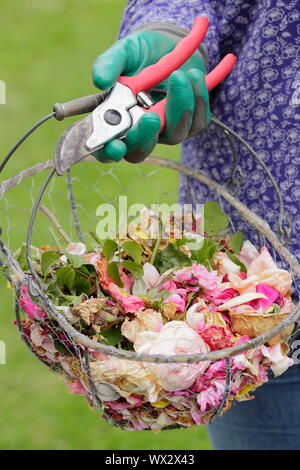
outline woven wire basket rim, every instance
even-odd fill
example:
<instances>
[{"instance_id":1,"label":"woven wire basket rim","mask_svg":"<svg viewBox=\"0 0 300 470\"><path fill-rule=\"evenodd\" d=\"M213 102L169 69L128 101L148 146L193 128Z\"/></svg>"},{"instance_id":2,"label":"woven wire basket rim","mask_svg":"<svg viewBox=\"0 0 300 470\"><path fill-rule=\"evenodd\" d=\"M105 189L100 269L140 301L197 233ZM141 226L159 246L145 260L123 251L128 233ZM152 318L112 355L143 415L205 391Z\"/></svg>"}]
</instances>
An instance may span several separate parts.
<instances>
[{"instance_id":1,"label":"woven wire basket rim","mask_svg":"<svg viewBox=\"0 0 300 470\"><path fill-rule=\"evenodd\" d=\"M153 363L194 363L202 361L213 361L230 357L255 348L269 341L284 331L297 319L300 313L300 300L296 305L293 311L283 320L270 330L263 334L233 347L205 353L186 355L177 355L143 354L116 348L112 346L107 346L92 340L75 329L55 307L43 291L42 284L38 276L34 273L35 280L24 272L14 258L12 254L0 239L0 249L7 262L9 269L13 272L15 279L12 284L17 293L21 285L28 285L31 297L39 297L49 317L57 321L62 329L76 342L82 345L86 348L90 348L110 356L133 361ZM181 163L156 157L148 157L145 163L171 169L193 178L208 186L228 202L233 207L239 211L243 218L267 239L273 245L275 249L290 266L294 276L300 277L300 266L295 257L280 241L277 235L273 232L268 224L245 206L222 186L212 180L203 173L195 170ZM43 186L43 190L40 194L40 200L45 190L54 173L53 168L53 161L49 160L43 163L35 165L24 170L0 184L0 199L4 197L7 191L16 186L25 179L35 175L47 169L51 169L46 181ZM32 216L32 226L35 220ZM37 207L40 201L36 201ZM18 303L18 296L15 301Z\"/></svg>"}]
</instances>

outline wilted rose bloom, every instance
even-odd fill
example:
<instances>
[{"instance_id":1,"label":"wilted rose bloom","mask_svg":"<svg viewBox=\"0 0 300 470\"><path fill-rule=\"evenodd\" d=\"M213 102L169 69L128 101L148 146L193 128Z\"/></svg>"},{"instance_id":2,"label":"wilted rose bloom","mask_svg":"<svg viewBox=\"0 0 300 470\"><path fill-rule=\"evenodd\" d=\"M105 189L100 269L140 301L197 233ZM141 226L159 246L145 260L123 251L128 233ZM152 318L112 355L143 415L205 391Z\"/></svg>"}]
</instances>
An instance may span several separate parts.
<instances>
[{"instance_id":1,"label":"wilted rose bloom","mask_svg":"<svg viewBox=\"0 0 300 470\"><path fill-rule=\"evenodd\" d=\"M211 350L219 350L234 346L233 345L232 339L234 336L228 328L225 329L224 327L213 325L209 325L201 332L201 336L204 340L209 346Z\"/></svg>"},{"instance_id":2,"label":"wilted rose bloom","mask_svg":"<svg viewBox=\"0 0 300 470\"><path fill-rule=\"evenodd\" d=\"M294 360L287 356L288 349L289 349L286 343L278 343L273 346L269 347L262 345L260 349L264 357L268 358L271 364L271 368L275 376L278 376L285 372L288 368L294 364Z\"/></svg>"},{"instance_id":3,"label":"wilted rose bloom","mask_svg":"<svg viewBox=\"0 0 300 470\"><path fill-rule=\"evenodd\" d=\"M222 252L218 252L215 257L215 266L217 270L218 274L223 276L226 274L232 273L239 274L240 270L240 266L239 266L232 261L230 259L227 254Z\"/></svg>"},{"instance_id":4,"label":"wilted rose bloom","mask_svg":"<svg viewBox=\"0 0 300 470\"><path fill-rule=\"evenodd\" d=\"M106 261L105 259L96 263L97 270L98 270L100 285L117 301L121 304L126 314L127 313L133 313L137 312L143 308L144 302L140 297L129 294L129 283L131 286L131 282L126 274L123 270L120 271L120 275L122 280L124 284L123 288L118 287L109 277L107 273Z\"/></svg>"},{"instance_id":5,"label":"wilted rose bloom","mask_svg":"<svg viewBox=\"0 0 300 470\"><path fill-rule=\"evenodd\" d=\"M278 268L267 249L268 248L263 247L259 256L253 260L248 269L248 276L258 276L258 280L257 284L267 284L275 289L284 296L290 294L292 282L292 278L290 273L285 270Z\"/></svg>"},{"instance_id":6,"label":"wilted rose bloom","mask_svg":"<svg viewBox=\"0 0 300 470\"><path fill-rule=\"evenodd\" d=\"M216 273L217 272L209 272L204 266L196 264L192 264L194 265L182 269L176 272L173 278L174 281L180 283L186 283L197 284L203 287L207 291L209 295L216 295L218 287L220 281Z\"/></svg>"},{"instance_id":7,"label":"wilted rose bloom","mask_svg":"<svg viewBox=\"0 0 300 470\"><path fill-rule=\"evenodd\" d=\"M182 312L184 312L185 308L185 302L184 300L179 294L175 293L173 294L163 301L164 304L172 303L176 305L177 307L177 311Z\"/></svg>"},{"instance_id":8,"label":"wilted rose bloom","mask_svg":"<svg viewBox=\"0 0 300 470\"><path fill-rule=\"evenodd\" d=\"M229 279L231 288L239 292L239 294L250 293L256 292L256 285L259 283L258 276L253 276L243 279L238 275L234 273L230 273L232 274L229 274Z\"/></svg>"},{"instance_id":9,"label":"wilted rose bloom","mask_svg":"<svg viewBox=\"0 0 300 470\"><path fill-rule=\"evenodd\" d=\"M156 268L151 264L149 263L145 263L143 267L144 274L142 278L146 285L147 289L151 289L152 287L156 285L157 282L160 277L160 275Z\"/></svg>"},{"instance_id":10,"label":"wilted rose bloom","mask_svg":"<svg viewBox=\"0 0 300 470\"><path fill-rule=\"evenodd\" d=\"M129 223L128 228L128 233L129 237L135 240L147 240L153 238L157 238L159 230L159 225L158 218L156 217L154 212L145 207L141 210L139 215L136 219Z\"/></svg>"},{"instance_id":11,"label":"wilted rose bloom","mask_svg":"<svg viewBox=\"0 0 300 470\"><path fill-rule=\"evenodd\" d=\"M30 318L40 320L38 319L44 318L46 317L46 313L42 311L40 307L34 303L28 295L28 287L23 285L22 285L20 291L21 289L21 295L20 295L18 300L19 300L20 305L25 312L28 316Z\"/></svg>"},{"instance_id":12,"label":"wilted rose bloom","mask_svg":"<svg viewBox=\"0 0 300 470\"><path fill-rule=\"evenodd\" d=\"M226 378L213 378L211 381L209 386L204 390L200 392L197 396L197 401L200 407L201 412L203 413L210 407L214 407L219 405L224 396L225 390L225 386Z\"/></svg>"},{"instance_id":13,"label":"wilted rose bloom","mask_svg":"<svg viewBox=\"0 0 300 470\"><path fill-rule=\"evenodd\" d=\"M228 288L229 289L225 289L218 294L213 300L214 304L219 305L220 305L235 297L239 295L239 293L238 291L234 289Z\"/></svg>"},{"instance_id":14,"label":"wilted rose bloom","mask_svg":"<svg viewBox=\"0 0 300 470\"><path fill-rule=\"evenodd\" d=\"M171 292L176 290L177 288L176 283L170 279L168 280L164 283L163 282L162 289L163 289L171 291Z\"/></svg>"},{"instance_id":15,"label":"wilted rose bloom","mask_svg":"<svg viewBox=\"0 0 300 470\"><path fill-rule=\"evenodd\" d=\"M202 331L205 327L205 318L203 310L203 302L204 304L204 308L206 308L204 301L202 302L195 303L187 310L186 319L186 323L192 328L196 331L198 332Z\"/></svg>"},{"instance_id":16,"label":"wilted rose bloom","mask_svg":"<svg viewBox=\"0 0 300 470\"><path fill-rule=\"evenodd\" d=\"M258 257L253 260L249 266L246 279L242 279L237 275L233 273L229 274L229 279L231 283L231 287L237 290L241 293L245 293L256 292L256 286L260 284L265 284L275 289L283 296L289 296L291 291L292 279L291 274L287 271L283 269L279 269L269 253L267 248L263 247Z\"/></svg>"},{"instance_id":17,"label":"wilted rose bloom","mask_svg":"<svg viewBox=\"0 0 300 470\"><path fill-rule=\"evenodd\" d=\"M192 267L193 272L198 281L199 284L206 290L208 294L213 296L217 295L218 291L218 286L220 282L216 272L212 271L212 272L208 271L205 267L201 265L193 264Z\"/></svg>"},{"instance_id":18,"label":"wilted rose bloom","mask_svg":"<svg viewBox=\"0 0 300 470\"><path fill-rule=\"evenodd\" d=\"M267 299L260 299L254 300L248 303L256 310L260 310L260 309L264 311L268 309L278 298L280 296L279 292L275 289L267 285L263 284L259 284L256 288L256 291L265 295Z\"/></svg>"},{"instance_id":19,"label":"wilted rose bloom","mask_svg":"<svg viewBox=\"0 0 300 470\"><path fill-rule=\"evenodd\" d=\"M134 282L132 276L126 272L126 269L121 265L119 265L119 270L121 281L123 282L124 286L125 289L129 292L131 292Z\"/></svg>"},{"instance_id":20,"label":"wilted rose bloom","mask_svg":"<svg viewBox=\"0 0 300 470\"><path fill-rule=\"evenodd\" d=\"M98 253L90 253L85 255L84 260L86 264L90 264L94 265L95 268L97 268L97 262L101 261L100 260L100 254Z\"/></svg>"},{"instance_id":21,"label":"wilted rose bloom","mask_svg":"<svg viewBox=\"0 0 300 470\"><path fill-rule=\"evenodd\" d=\"M37 325L33 323L30 328L30 339L34 346L38 348L42 348L45 352L39 351L39 355L44 356L50 360L53 361L57 352L58 352L54 344L54 342L51 336L46 334L44 330Z\"/></svg>"},{"instance_id":22,"label":"wilted rose bloom","mask_svg":"<svg viewBox=\"0 0 300 470\"><path fill-rule=\"evenodd\" d=\"M248 240L246 240L243 244L242 248L239 255L240 260L243 262L247 269L249 267L253 260L259 256L259 253L256 247Z\"/></svg>"},{"instance_id":23,"label":"wilted rose bloom","mask_svg":"<svg viewBox=\"0 0 300 470\"><path fill-rule=\"evenodd\" d=\"M272 269L273 271L278 269L276 263L275 263L266 247L262 247L260 254L253 260L249 266L248 271L248 276L254 275L258 275L266 270Z\"/></svg>"},{"instance_id":24,"label":"wilted rose bloom","mask_svg":"<svg viewBox=\"0 0 300 470\"><path fill-rule=\"evenodd\" d=\"M162 388L159 382L148 366L134 361L132 361L111 357L106 361L99 362L94 362L90 364L92 377L97 386L97 382L105 382L112 383L118 387L120 395L125 398L133 394L144 397L148 401L153 402L157 401L160 392Z\"/></svg>"},{"instance_id":25,"label":"wilted rose bloom","mask_svg":"<svg viewBox=\"0 0 300 470\"><path fill-rule=\"evenodd\" d=\"M121 329L122 335L126 337L130 342L134 343L138 334L145 331L159 332L163 325L161 313L151 309L147 309L136 313L135 318L131 320L127 317L123 323Z\"/></svg>"},{"instance_id":26,"label":"wilted rose bloom","mask_svg":"<svg viewBox=\"0 0 300 470\"><path fill-rule=\"evenodd\" d=\"M84 243L80 242L72 242L66 247L66 251L71 254L74 255L84 255L86 251L86 247Z\"/></svg>"},{"instance_id":27,"label":"wilted rose bloom","mask_svg":"<svg viewBox=\"0 0 300 470\"><path fill-rule=\"evenodd\" d=\"M67 384L71 390L72 393L74 394L85 395L88 393L82 382L79 380L78 380L74 382L67 382Z\"/></svg>"},{"instance_id":28,"label":"wilted rose bloom","mask_svg":"<svg viewBox=\"0 0 300 470\"><path fill-rule=\"evenodd\" d=\"M190 291L191 293L192 288L188 289L179 287L180 288L176 289L174 293L175 293L182 297L185 301L187 300L187 296Z\"/></svg>"},{"instance_id":29,"label":"wilted rose bloom","mask_svg":"<svg viewBox=\"0 0 300 470\"><path fill-rule=\"evenodd\" d=\"M135 345L136 351L140 353L170 355L187 355L199 353L205 353L209 351L209 347L195 331L182 321L171 321L163 326L159 333L145 332L138 335ZM159 379L164 389L168 391L174 391L187 389L193 384L199 374L203 373L209 365L209 361L205 361L195 364L159 364L149 363L147 366Z\"/></svg>"},{"instance_id":30,"label":"wilted rose bloom","mask_svg":"<svg viewBox=\"0 0 300 470\"><path fill-rule=\"evenodd\" d=\"M244 294L233 297L227 301L218 306L218 310L221 311L230 310L230 311L235 307L244 304L249 304L253 301L262 298L266 300L267 298L264 294L257 292L250 292L248 293L244 293Z\"/></svg>"}]
</instances>

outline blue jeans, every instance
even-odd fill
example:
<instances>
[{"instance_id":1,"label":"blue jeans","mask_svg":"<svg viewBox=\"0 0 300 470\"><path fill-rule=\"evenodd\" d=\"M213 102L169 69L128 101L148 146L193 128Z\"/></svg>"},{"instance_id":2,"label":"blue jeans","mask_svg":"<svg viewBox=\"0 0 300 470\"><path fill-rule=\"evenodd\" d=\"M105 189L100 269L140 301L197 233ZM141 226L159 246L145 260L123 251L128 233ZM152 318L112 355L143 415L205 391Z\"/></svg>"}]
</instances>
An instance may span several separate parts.
<instances>
[{"instance_id":1,"label":"blue jeans","mask_svg":"<svg viewBox=\"0 0 300 470\"><path fill-rule=\"evenodd\" d=\"M291 367L279 377L271 379L256 391L256 399L249 401L234 404L231 409L221 417L217 418L208 428L211 439L215 450L300 450L300 364Z\"/></svg>"}]
</instances>

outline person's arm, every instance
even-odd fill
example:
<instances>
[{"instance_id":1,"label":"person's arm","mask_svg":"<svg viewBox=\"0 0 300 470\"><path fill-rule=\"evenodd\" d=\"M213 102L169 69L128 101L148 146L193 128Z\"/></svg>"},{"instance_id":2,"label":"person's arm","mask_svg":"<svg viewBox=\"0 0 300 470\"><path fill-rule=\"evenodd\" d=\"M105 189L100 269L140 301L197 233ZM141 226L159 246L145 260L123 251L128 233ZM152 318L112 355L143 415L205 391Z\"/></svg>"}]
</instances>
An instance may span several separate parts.
<instances>
[{"instance_id":1,"label":"person's arm","mask_svg":"<svg viewBox=\"0 0 300 470\"><path fill-rule=\"evenodd\" d=\"M167 95L166 112L166 123L164 131L159 136L160 122L159 117L152 113L146 113L128 133L124 140L113 140L94 155L101 161L125 159L135 163L142 161L150 154L157 142L169 144L177 144L198 133L205 129L210 120L209 97L205 82L205 75L207 67L207 55L205 49L202 45L180 69L159 85L158 89ZM174 49L177 43L188 33L195 18L201 15L199 8L195 8L196 3L187 1L177 7L177 1L161 2L162 1L129 0L123 18L120 34L121 39L97 59L93 68L94 83L101 89L109 88L113 85L120 75L134 75L147 66L158 61L162 56Z\"/></svg>"}]
</instances>

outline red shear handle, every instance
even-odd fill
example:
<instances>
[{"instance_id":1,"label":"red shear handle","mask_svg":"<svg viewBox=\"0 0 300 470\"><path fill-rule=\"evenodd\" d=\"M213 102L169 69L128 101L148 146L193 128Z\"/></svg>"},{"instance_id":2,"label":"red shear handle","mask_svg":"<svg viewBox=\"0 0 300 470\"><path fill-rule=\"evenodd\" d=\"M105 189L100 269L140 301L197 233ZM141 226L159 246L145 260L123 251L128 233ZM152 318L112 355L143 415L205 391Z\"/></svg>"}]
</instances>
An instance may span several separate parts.
<instances>
[{"instance_id":1,"label":"red shear handle","mask_svg":"<svg viewBox=\"0 0 300 470\"><path fill-rule=\"evenodd\" d=\"M213 70L206 75L205 80L205 81L208 91L210 91L215 87L230 73L234 66L236 62L236 58L237 57L232 54L227 54Z\"/></svg>"},{"instance_id":2,"label":"red shear handle","mask_svg":"<svg viewBox=\"0 0 300 470\"><path fill-rule=\"evenodd\" d=\"M232 54L227 54L213 70L206 75L205 80L208 91L210 91L224 79L231 71L234 66L236 61L236 57ZM165 112L166 98L144 111L149 112L155 112L160 117L161 123L161 127L160 132L162 132L164 128L166 119Z\"/></svg>"},{"instance_id":3,"label":"red shear handle","mask_svg":"<svg viewBox=\"0 0 300 470\"><path fill-rule=\"evenodd\" d=\"M203 16L195 19L191 32L183 39L182 39L172 51L164 56L156 63L145 68L135 76L129 77L124 76L120 77L118 81L130 88L135 95L142 91L147 91L169 77L171 73L178 69L191 57L205 37L208 27L208 19Z\"/></svg>"}]
</instances>

